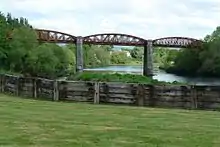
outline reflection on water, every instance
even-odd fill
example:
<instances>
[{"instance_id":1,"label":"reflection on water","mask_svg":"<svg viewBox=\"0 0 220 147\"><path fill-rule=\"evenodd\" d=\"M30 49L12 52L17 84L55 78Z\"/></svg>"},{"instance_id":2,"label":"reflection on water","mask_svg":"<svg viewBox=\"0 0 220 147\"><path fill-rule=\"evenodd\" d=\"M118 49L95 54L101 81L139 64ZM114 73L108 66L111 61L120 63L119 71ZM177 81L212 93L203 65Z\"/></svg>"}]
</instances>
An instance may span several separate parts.
<instances>
[{"instance_id":1,"label":"reflection on water","mask_svg":"<svg viewBox=\"0 0 220 147\"><path fill-rule=\"evenodd\" d=\"M198 85L220 85L220 78L213 78L193 77L194 78L179 76L172 74L170 74L160 70L158 73L157 72L153 78L162 81L171 82L176 81L181 82L185 82ZM142 74L143 71L142 66L109 66L105 67L102 67L89 69L85 69L85 70L94 71L105 71L116 72L129 73Z\"/></svg>"}]
</instances>

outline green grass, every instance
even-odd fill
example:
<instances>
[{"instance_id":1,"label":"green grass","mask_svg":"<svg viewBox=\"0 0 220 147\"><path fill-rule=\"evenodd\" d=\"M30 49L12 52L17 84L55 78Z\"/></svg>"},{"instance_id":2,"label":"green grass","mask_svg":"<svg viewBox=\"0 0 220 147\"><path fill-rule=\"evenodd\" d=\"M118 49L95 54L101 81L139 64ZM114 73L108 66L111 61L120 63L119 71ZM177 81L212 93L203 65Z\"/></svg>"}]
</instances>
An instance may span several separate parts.
<instances>
[{"instance_id":1,"label":"green grass","mask_svg":"<svg viewBox=\"0 0 220 147\"><path fill-rule=\"evenodd\" d=\"M133 83L150 84L160 84L183 85L187 84L188 83L173 82L169 82L159 81L155 79L150 78L152 77L147 77L142 75L128 74L113 73L99 72L94 72L87 71L75 75L68 78L69 80L84 81L92 81L109 82L114 82L129 83Z\"/></svg>"},{"instance_id":2,"label":"green grass","mask_svg":"<svg viewBox=\"0 0 220 147\"><path fill-rule=\"evenodd\" d=\"M220 113L218 112L161 109L134 107L96 105L81 103L70 103L43 101L26 99L1 95L0 96L0 146L3 147L220 147Z\"/></svg>"}]
</instances>

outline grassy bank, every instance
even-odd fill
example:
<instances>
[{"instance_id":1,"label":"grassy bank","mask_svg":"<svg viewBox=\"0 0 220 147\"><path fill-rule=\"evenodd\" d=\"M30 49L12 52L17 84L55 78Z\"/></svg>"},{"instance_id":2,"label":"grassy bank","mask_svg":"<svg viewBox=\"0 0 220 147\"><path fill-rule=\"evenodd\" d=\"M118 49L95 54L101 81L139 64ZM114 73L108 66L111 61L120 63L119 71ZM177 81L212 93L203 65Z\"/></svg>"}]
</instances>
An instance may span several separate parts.
<instances>
[{"instance_id":1,"label":"grassy bank","mask_svg":"<svg viewBox=\"0 0 220 147\"><path fill-rule=\"evenodd\" d=\"M195 111L175 110L144 108L112 106L107 106L97 105L55 102L32 100L0 95L0 146L21 147L53 147L60 146L71 147L75 146L88 147L147 147L175 147L193 147L197 146L202 147L216 147L220 146L220 125L219 112Z\"/></svg>"},{"instance_id":2,"label":"grassy bank","mask_svg":"<svg viewBox=\"0 0 220 147\"><path fill-rule=\"evenodd\" d=\"M98 72L94 72L88 71L86 72L85 72L69 77L69 80L84 81L92 81L109 82L117 82L130 83L134 83L151 84L185 84L187 83L171 82L165 82L156 80L151 78L152 77L147 77L142 75L130 74L122 74L116 73Z\"/></svg>"}]
</instances>

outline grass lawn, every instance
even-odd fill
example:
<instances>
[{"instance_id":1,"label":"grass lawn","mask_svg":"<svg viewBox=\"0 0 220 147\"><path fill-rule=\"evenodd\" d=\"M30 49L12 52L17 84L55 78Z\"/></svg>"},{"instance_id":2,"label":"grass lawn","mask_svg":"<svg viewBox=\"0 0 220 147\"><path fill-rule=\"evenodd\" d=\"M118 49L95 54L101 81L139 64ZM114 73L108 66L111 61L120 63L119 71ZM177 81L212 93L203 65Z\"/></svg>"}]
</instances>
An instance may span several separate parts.
<instances>
[{"instance_id":1,"label":"grass lawn","mask_svg":"<svg viewBox=\"0 0 220 147\"><path fill-rule=\"evenodd\" d=\"M220 147L220 112L200 111L192 111L148 108L117 106L108 106L87 104L71 103L40 101L0 95L0 147L85 147Z\"/></svg>"}]
</instances>

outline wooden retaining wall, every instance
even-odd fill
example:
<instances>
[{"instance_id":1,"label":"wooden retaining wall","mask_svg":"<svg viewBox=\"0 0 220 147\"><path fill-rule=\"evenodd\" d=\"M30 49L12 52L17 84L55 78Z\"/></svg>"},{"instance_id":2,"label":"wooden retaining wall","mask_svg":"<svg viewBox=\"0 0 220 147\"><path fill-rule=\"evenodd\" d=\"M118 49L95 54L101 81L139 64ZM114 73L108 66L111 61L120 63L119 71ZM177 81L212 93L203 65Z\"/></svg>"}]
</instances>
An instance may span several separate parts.
<instances>
[{"instance_id":1,"label":"wooden retaining wall","mask_svg":"<svg viewBox=\"0 0 220 147\"><path fill-rule=\"evenodd\" d=\"M26 97L32 97L36 99L43 98L48 100L59 101L87 102L91 103L99 104L122 104L135 106L158 107L180 108L191 109L205 109L220 110L220 86L202 86L184 85L180 86L174 85L157 85L135 84L122 83L104 82L95 82L73 81L57 81L45 79L37 78L27 78L15 76L7 75L0 75L0 89L2 93L19 96Z\"/></svg>"}]
</instances>

